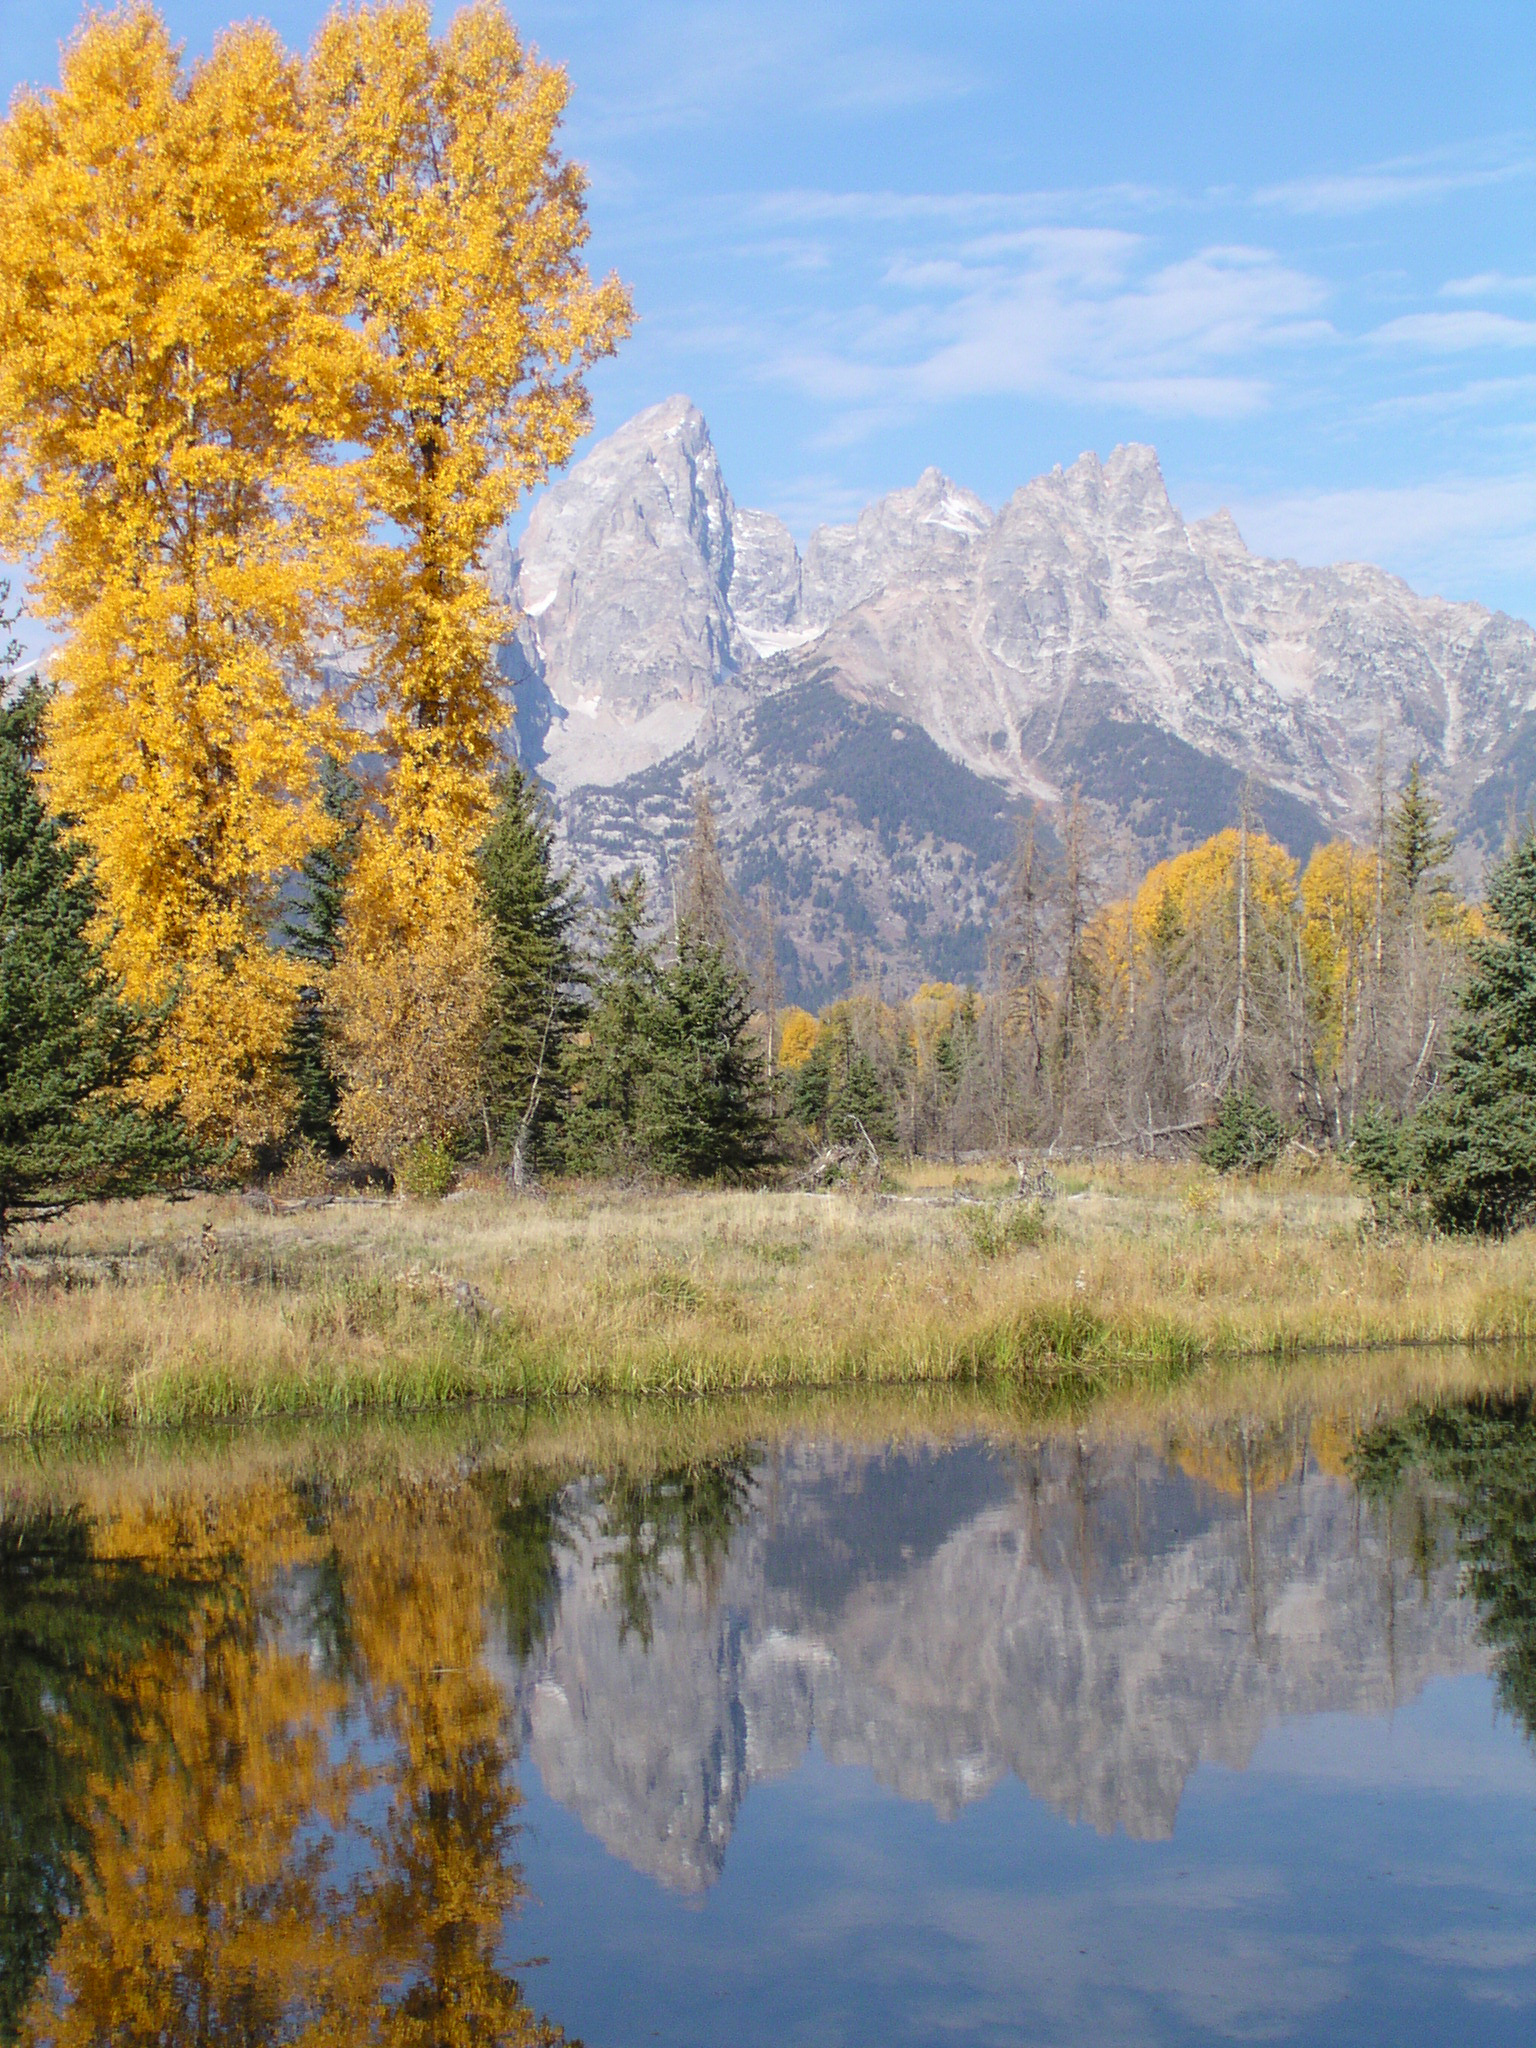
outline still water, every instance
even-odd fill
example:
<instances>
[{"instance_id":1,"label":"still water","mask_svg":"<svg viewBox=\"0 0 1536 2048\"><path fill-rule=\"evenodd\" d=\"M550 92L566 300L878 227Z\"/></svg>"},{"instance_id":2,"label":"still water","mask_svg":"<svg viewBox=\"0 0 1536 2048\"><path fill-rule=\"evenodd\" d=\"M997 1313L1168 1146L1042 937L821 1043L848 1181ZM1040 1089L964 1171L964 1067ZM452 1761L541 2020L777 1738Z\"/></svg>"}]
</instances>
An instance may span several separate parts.
<instances>
[{"instance_id":1,"label":"still water","mask_svg":"<svg viewBox=\"0 0 1536 2048\"><path fill-rule=\"evenodd\" d=\"M1524 1400L1407 1413L1366 1427L1310 1416L1185 1432L1008 1426L979 1413L918 1422L826 1408L799 1417L551 1424L493 1414L452 1430L194 1446L0 1476L0 2038L75 2043L585 2043L1522 2042L1536 2030L1536 1414Z\"/></svg>"}]
</instances>

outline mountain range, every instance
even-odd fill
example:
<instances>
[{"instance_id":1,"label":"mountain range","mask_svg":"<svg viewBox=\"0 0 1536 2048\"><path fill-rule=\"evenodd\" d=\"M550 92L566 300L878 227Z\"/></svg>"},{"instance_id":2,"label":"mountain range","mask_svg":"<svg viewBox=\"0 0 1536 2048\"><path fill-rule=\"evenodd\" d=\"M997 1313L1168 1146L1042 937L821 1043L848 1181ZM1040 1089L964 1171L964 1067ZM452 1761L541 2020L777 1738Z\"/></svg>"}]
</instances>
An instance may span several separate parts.
<instances>
[{"instance_id":1,"label":"mountain range","mask_svg":"<svg viewBox=\"0 0 1536 2048\"><path fill-rule=\"evenodd\" d=\"M638 861L665 890L687 832L690 785L702 777L713 791L729 873L746 900L772 890L786 992L816 1001L877 964L900 980L980 975L989 907L1026 809L1050 815L1076 789L1094 816L1105 881L1233 822L1248 778L1259 818L1299 856L1335 832L1368 833L1379 800L1417 759L1460 833L1471 870L1536 784L1536 631L1480 606L1420 596L1381 569L1352 564L1316 569L1254 556L1226 512L1190 524L1170 501L1154 450L1130 444L1034 479L997 511L932 468L846 525L818 527L802 551L777 517L735 506L702 414L677 396L634 417L540 496L517 546L505 542L490 565L494 587L518 612L515 636L502 650L517 755L551 787L571 856L592 882Z\"/></svg>"}]
</instances>

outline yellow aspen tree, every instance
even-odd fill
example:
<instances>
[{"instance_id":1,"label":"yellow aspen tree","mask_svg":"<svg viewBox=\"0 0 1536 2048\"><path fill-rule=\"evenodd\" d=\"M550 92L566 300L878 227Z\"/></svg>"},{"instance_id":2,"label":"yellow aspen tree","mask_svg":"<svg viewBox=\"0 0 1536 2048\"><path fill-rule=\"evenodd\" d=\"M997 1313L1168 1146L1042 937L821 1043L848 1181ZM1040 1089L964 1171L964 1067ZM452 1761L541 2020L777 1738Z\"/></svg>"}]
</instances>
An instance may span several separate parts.
<instances>
[{"instance_id":1,"label":"yellow aspen tree","mask_svg":"<svg viewBox=\"0 0 1536 2048\"><path fill-rule=\"evenodd\" d=\"M296 67L267 28L233 29L190 71L149 5L89 17L63 54L58 90L20 94L0 132L0 544L30 556L37 607L61 629L46 765L54 803L78 818L97 862L112 961L132 999L176 999L155 1086L202 1132L256 1142L279 1134L292 1111L283 1065L299 971L269 940L281 879L328 830L314 800L313 753L329 731L322 713L302 707L339 527L329 449L307 420L300 358L313 351L312 224L294 195L304 147Z\"/></svg>"},{"instance_id":2,"label":"yellow aspen tree","mask_svg":"<svg viewBox=\"0 0 1536 2048\"><path fill-rule=\"evenodd\" d=\"M1317 1062L1323 1078L1334 1088L1348 1084L1349 1070L1358 1063L1358 1045L1378 876L1377 855L1339 839L1316 847L1301 878L1302 919L1301 938L1313 1011Z\"/></svg>"},{"instance_id":3,"label":"yellow aspen tree","mask_svg":"<svg viewBox=\"0 0 1536 2048\"><path fill-rule=\"evenodd\" d=\"M373 654L366 677L382 713L388 769L360 841L349 910L351 947L366 960L410 944L434 925L474 943L479 925L474 857L490 816L498 734L508 718L497 683L496 646L511 628L482 571L484 547L524 492L567 458L589 418L583 370L613 349L631 322L629 297L615 278L593 285L580 259L587 234L582 170L558 155L554 138L569 90L564 72L527 55L502 7L484 0L459 12L436 40L425 0L392 0L332 14L318 33L304 78L312 183L325 208L327 284L339 324L343 433L360 454L350 470L375 536L357 585L351 623Z\"/></svg>"}]
</instances>

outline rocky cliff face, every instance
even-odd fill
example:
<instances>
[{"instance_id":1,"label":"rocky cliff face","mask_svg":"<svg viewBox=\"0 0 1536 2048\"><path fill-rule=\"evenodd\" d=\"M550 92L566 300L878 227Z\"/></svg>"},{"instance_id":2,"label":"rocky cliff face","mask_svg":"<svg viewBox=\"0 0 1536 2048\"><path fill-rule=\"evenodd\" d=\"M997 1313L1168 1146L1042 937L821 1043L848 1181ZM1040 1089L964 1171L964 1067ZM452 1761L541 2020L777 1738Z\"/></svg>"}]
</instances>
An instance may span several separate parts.
<instances>
[{"instance_id":1,"label":"rocky cliff face","mask_svg":"<svg viewBox=\"0 0 1536 2048\"><path fill-rule=\"evenodd\" d=\"M1373 809L1379 749L1392 786L1417 758L1464 830L1491 841L1536 785L1536 635L1527 624L1473 606L1420 597L1383 571L1355 565L1313 571L1252 556L1227 515L1188 525L1170 502L1152 449L1126 446L1027 483L996 513L934 470L868 508L854 524L817 529L802 556L778 519L734 506L701 415L680 396L639 415L544 494L497 580L523 617L502 662L516 701L519 748L565 803L573 850L593 875L637 860L664 874L691 777L708 776L735 822L726 845L777 887L806 987L844 971L860 945L916 972L966 953L970 904L988 896L994 818L1076 787L1151 856L1230 824L1244 777L1257 777L1262 818L1300 854L1327 831L1363 827ZM864 793L839 806L803 757L791 777L808 806L769 791L759 767L764 707L793 692L821 706L814 724L822 750L862 752ZM964 810L985 823L981 839L942 836L906 815L893 750L916 735L965 780ZM811 899L838 896L851 878L863 911L816 928ZM909 914L947 900L946 916Z\"/></svg>"},{"instance_id":2,"label":"rocky cliff face","mask_svg":"<svg viewBox=\"0 0 1536 2048\"><path fill-rule=\"evenodd\" d=\"M1170 1835L1187 1778L1202 1761L1243 1768L1265 1728L1287 1714L1388 1711L1435 1674L1486 1668L1472 1603L1459 1598L1453 1561L1416 1579L1343 1484L1312 1468L1246 1504L1138 1450L1083 1450L1075 1441L1048 1443L1030 1459L1006 1460L979 1446L873 1455L807 1444L758 1472L755 1504L717 1574L688 1574L679 1553L662 1559L651 1594L649 1639L624 1624L613 1540L593 1500L571 1499L558 1610L547 1644L528 1665L506 1669L524 1719L525 1745L547 1788L618 1856L669 1884L697 1891L720 1874L737 1812L753 1784L795 1768L813 1735L833 1762L862 1765L899 1794L950 1814L1010 1774L1074 1821L1150 1839Z\"/></svg>"}]
</instances>

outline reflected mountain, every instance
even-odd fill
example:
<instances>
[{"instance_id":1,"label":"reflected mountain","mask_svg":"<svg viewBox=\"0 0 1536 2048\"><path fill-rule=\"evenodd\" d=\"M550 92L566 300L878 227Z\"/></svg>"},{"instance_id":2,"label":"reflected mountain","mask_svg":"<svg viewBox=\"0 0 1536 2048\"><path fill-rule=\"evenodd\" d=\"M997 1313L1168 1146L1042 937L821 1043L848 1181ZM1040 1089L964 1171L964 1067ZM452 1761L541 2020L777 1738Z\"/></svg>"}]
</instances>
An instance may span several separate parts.
<instances>
[{"instance_id":1,"label":"reflected mountain","mask_svg":"<svg viewBox=\"0 0 1536 2048\"><path fill-rule=\"evenodd\" d=\"M616 1518L604 1488L588 1480L562 1496L552 1557L560 1588L534 1647L512 1631L505 1678L523 1713L525 1747L548 1790L617 1856L677 1888L699 1891L717 1878L747 1788L794 1769L813 1739L833 1762L867 1767L881 1784L950 1816L1010 1774L1072 1820L1150 1840L1170 1835L1187 1779L1202 1761L1243 1769L1267 1725L1298 1713L1389 1711L1435 1675L1488 1668L1475 1605L1459 1598L1455 1542L1414 1543L1408 1527L1448 1512L1433 1479L1407 1458L1393 1498L1358 1493L1335 1456L1325 1468L1304 1432L1263 1440L1241 1431L1180 1461L1137 1447L1052 1440L1026 1451L970 1445L863 1452L816 1442L776 1450L715 1488L722 1509L704 1571L698 1546L669 1548L661 1533L678 1478L659 1481L655 1522L632 1496ZM633 1620L637 1556L644 1561L644 1627Z\"/></svg>"}]
</instances>

